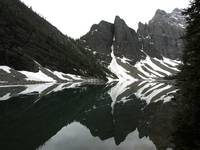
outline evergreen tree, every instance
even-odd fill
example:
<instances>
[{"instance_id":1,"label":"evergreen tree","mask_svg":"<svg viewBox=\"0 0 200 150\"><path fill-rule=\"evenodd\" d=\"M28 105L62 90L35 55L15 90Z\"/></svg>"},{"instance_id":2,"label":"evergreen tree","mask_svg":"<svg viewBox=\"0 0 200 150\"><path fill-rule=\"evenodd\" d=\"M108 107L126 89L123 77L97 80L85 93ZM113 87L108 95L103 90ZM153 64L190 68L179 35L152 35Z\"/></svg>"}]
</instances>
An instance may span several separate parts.
<instances>
[{"instance_id":1,"label":"evergreen tree","mask_svg":"<svg viewBox=\"0 0 200 150\"><path fill-rule=\"evenodd\" d=\"M175 119L175 124L177 127L177 131L176 131L174 140L175 140L176 149L181 150L196 150L200 149L200 124L199 120L200 110L200 0L192 0L189 7L185 10L184 14L186 17L187 24L185 38L184 36L185 42L185 49L183 55L183 64L181 68L181 71L178 77L178 83L180 90L180 94L178 97L178 109L177 116Z\"/></svg>"},{"instance_id":2,"label":"evergreen tree","mask_svg":"<svg viewBox=\"0 0 200 150\"><path fill-rule=\"evenodd\" d=\"M184 14L186 17L187 25L186 29L185 42L186 42L185 49L183 55L183 65L181 69L180 78L181 81L185 81L181 83L183 83L184 87L181 87L184 89L188 87L186 86L185 88L185 84L188 83L192 89L193 90L197 90L197 86L198 88L200 85L200 40L200 0L193 0L191 3L189 8L185 10Z\"/></svg>"}]
</instances>

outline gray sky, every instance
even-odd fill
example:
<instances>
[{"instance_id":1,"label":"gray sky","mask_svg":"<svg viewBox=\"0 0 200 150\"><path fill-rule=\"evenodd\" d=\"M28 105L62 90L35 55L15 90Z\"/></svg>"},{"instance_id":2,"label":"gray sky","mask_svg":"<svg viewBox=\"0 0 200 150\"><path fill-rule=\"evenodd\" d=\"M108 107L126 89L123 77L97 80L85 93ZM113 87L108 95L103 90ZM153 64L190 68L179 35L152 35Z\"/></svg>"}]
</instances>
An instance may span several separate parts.
<instances>
[{"instance_id":1,"label":"gray sky","mask_svg":"<svg viewBox=\"0 0 200 150\"><path fill-rule=\"evenodd\" d=\"M158 8L166 11L167 12L171 12L175 8L184 8L188 6L190 0L97 0L40 0L20 0L29 6L33 7L31 8L45 18L65 34L69 36L74 38L78 38L88 32L92 24L98 23L102 20L107 20L105 21L113 22L116 15L118 15L125 20L129 27L132 27L133 29L137 29L137 25L139 21L144 23L149 21L153 16Z\"/></svg>"}]
</instances>

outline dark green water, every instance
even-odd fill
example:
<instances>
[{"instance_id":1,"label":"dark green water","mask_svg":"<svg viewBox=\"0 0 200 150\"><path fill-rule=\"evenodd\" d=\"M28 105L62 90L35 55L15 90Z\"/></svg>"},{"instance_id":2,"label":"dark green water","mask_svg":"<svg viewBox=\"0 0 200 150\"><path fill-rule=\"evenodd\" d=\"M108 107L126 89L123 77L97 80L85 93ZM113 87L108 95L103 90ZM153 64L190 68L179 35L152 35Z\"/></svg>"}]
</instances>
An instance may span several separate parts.
<instances>
[{"instance_id":1,"label":"dark green water","mask_svg":"<svg viewBox=\"0 0 200 150\"><path fill-rule=\"evenodd\" d=\"M171 150L176 148L176 141L174 138L177 128L177 123L174 121L177 116L178 103L173 98L173 94L177 91L175 87L166 83L154 82L150 82L144 82L126 83L113 83L109 85L86 85L76 84L76 86L68 84L66 85L42 85L26 86L4 87L0 87L0 149L5 150L91 150Z\"/></svg>"}]
</instances>

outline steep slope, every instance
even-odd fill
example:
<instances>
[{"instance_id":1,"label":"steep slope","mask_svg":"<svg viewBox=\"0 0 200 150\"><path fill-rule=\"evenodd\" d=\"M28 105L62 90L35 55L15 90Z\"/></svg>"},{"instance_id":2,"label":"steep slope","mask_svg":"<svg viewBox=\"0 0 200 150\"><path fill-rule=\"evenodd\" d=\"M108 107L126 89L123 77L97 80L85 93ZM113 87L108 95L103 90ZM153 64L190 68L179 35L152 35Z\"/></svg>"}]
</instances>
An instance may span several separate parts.
<instances>
[{"instance_id":1,"label":"steep slope","mask_svg":"<svg viewBox=\"0 0 200 150\"><path fill-rule=\"evenodd\" d=\"M56 71L52 71L46 68L45 68L38 64L39 71L37 72L25 71L21 71L15 70L7 66L0 66L0 86L2 85L6 86L7 85L17 85L21 84L21 85L25 84L44 83L51 83L53 84L58 83L77 82L92 82L96 83L100 82L104 82L105 81L95 78L89 77L85 77L77 75L67 73L64 73Z\"/></svg>"},{"instance_id":2,"label":"steep slope","mask_svg":"<svg viewBox=\"0 0 200 150\"><path fill-rule=\"evenodd\" d=\"M161 55L169 58L174 59L181 58L181 56L183 48L183 41L181 38L183 35L186 24L184 16L181 14L182 10L176 8L170 13L166 13L165 11L158 9L156 12L155 16L150 20L148 24L145 24L139 23L137 32L142 43L144 49L149 49L147 50L153 51L154 49L158 50Z\"/></svg>"},{"instance_id":3,"label":"steep slope","mask_svg":"<svg viewBox=\"0 0 200 150\"><path fill-rule=\"evenodd\" d=\"M60 72L74 74L89 77L94 77L104 79L106 79L106 73L104 72L110 73L107 69L99 65L96 61L91 52L87 51L83 48L74 40L64 35L57 29L18 0L0 0L0 36L4 38L0 38L0 66L8 66L13 69L22 71L22 70L34 72L38 72L39 68L36 62L38 62L41 66L49 69L53 71L58 71Z\"/></svg>"},{"instance_id":4,"label":"steep slope","mask_svg":"<svg viewBox=\"0 0 200 150\"><path fill-rule=\"evenodd\" d=\"M147 55L146 55L145 59L142 59L139 61L134 65L130 64L131 60L124 57L123 58L117 57L112 53L111 56L112 56L112 60L109 66L107 67L121 80L131 80L146 79L144 80L150 79L150 80L154 79L163 78L167 76L170 76L179 72L179 69L176 68L182 63L180 61L172 60L168 58L163 57L163 59L154 58Z\"/></svg>"},{"instance_id":5,"label":"steep slope","mask_svg":"<svg viewBox=\"0 0 200 150\"><path fill-rule=\"evenodd\" d=\"M149 24L145 24L139 23L139 27L137 32L130 28L125 22L125 21L118 16L117 15L113 24L103 21L98 24L93 25L90 31L85 35L81 37L80 42L88 51L92 51L97 60L102 64L110 69L118 78L123 79L128 79L132 80L138 79L161 78L175 74L180 70L176 69L181 62L176 60L176 59L180 60L181 55L183 47L183 41L180 37L184 34L185 20L181 13L181 9L176 9L171 13L167 13L161 10L158 10L152 20L149 21Z\"/></svg>"},{"instance_id":6,"label":"steep slope","mask_svg":"<svg viewBox=\"0 0 200 150\"><path fill-rule=\"evenodd\" d=\"M114 54L119 57L125 56L126 57L132 60L132 63L134 63L138 60L140 60L144 56L142 52L140 50L140 46L141 48L137 34L133 29L129 28L123 19L122 19L118 16L116 16L115 19L114 24L109 23L104 21L101 21L98 25L94 25L92 26L90 31L80 39L82 44L88 49L91 49L96 52L94 53L97 59L101 62L106 65L110 65L109 64L111 60L111 46L113 45L114 50ZM100 45L99 43L98 41L100 41Z\"/></svg>"}]
</instances>

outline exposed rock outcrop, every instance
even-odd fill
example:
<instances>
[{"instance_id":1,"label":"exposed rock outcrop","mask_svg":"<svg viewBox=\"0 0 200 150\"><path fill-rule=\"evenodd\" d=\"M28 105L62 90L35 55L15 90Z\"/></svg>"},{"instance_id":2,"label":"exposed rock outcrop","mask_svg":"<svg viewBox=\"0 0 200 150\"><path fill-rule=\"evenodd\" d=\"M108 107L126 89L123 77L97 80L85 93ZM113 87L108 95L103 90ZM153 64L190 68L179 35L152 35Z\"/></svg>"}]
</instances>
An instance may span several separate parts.
<instances>
[{"instance_id":1,"label":"exposed rock outcrop","mask_svg":"<svg viewBox=\"0 0 200 150\"><path fill-rule=\"evenodd\" d=\"M109 65L110 61L111 46L113 45L114 52L115 56L122 58L125 57L129 59L131 64L134 64L140 60L145 58L146 54L150 56L155 58L162 59L163 56L168 58L175 59L179 59L182 53L183 45L183 41L181 38L184 33L184 29L186 25L185 22L185 18L181 15L182 10L175 8L172 13L167 13L162 10L157 10L154 17L150 20L148 24L139 23L137 32L129 27L124 20L117 16L116 17L113 24L103 21L98 24L93 25L90 31L85 35L81 37L81 40L84 45L88 49L93 51L97 59L105 65Z\"/></svg>"},{"instance_id":2,"label":"exposed rock outcrop","mask_svg":"<svg viewBox=\"0 0 200 150\"><path fill-rule=\"evenodd\" d=\"M186 25L184 16L182 14L182 10L176 8L171 12L173 13L166 13L165 11L157 9L155 16L150 20L148 24L145 24L139 23L138 31L137 32L143 45L144 50L153 51L157 50L160 55L173 59L177 59L181 57L182 52L183 48L183 40L181 39L184 34L184 30Z\"/></svg>"}]
</instances>

